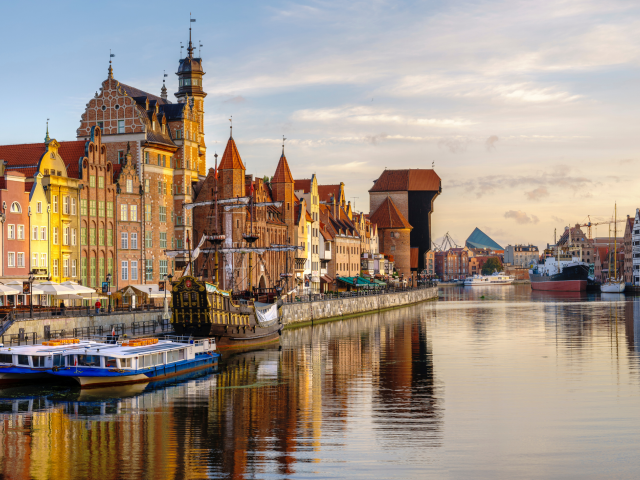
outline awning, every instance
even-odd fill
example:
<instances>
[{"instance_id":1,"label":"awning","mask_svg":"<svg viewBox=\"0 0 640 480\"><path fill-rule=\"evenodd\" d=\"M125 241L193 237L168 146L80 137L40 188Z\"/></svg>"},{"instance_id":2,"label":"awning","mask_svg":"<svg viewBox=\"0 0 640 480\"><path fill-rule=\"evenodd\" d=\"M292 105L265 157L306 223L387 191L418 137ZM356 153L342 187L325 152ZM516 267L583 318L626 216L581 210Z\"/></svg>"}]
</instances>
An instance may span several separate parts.
<instances>
[{"instance_id":1,"label":"awning","mask_svg":"<svg viewBox=\"0 0 640 480\"><path fill-rule=\"evenodd\" d=\"M329 283L329 284L333 283L333 280L329 277L324 275L320 277L321 282L325 283Z\"/></svg>"},{"instance_id":2,"label":"awning","mask_svg":"<svg viewBox=\"0 0 640 480\"><path fill-rule=\"evenodd\" d=\"M160 288L158 284L145 284L141 285L130 285L121 289L122 296L136 296L145 295L151 298L165 298L165 291L160 291ZM166 292L166 295L169 296L171 292Z\"/></svg>"},{"instance_id":3,"label":"awning","mask_svg":"<svg viewBox=\"0 0 640 480\"><path fill-rule=\"evenodd\" d=\"M337 277L337 280L341 281L344 283L351 285L355 287L370 287L375 285L363 277Z\"/></svg>"}]
</instances>

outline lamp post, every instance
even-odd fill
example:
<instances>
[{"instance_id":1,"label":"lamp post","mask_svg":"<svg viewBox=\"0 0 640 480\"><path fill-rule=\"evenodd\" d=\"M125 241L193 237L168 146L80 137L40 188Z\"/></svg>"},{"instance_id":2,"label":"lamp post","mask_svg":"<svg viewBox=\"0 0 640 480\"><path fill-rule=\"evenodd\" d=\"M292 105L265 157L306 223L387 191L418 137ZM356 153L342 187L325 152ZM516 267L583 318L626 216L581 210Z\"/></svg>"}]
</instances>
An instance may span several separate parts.
<instances>
[{"instance_id":1,"label":"lamp post","mask_svg":"<svg viewBox=\"0 0 640 480\"><path fill-rule=\"evenodd\" d=\"M151 297L152 289L150 286L149 291L149 310L151 306Z\"/></svg>"},{"instance_id":2,"label":"lamp post","mask_svg":"<svg viewBox=\"0 0 640 480\"><path fill-rule=\"evenodd\" d=\"M29 279L30 307L30 318L33 318L33 300L32 285L35 278L32 270L29 274L28 281Z\"/></svg>"},{"instance_id":3,"label":"lamp post","mask_svg":"<svg viewBox=\"0 0 640 480\"><path fill-rule=\"evenodd\" d=\"M112 278L111 273L108 273L106 277L106 279L108 286L108 290L107 294L109 298L108 305L108 311L109 315L112 311L111 301L111 297L110 284Z\"/></svg>"}]
</instances>

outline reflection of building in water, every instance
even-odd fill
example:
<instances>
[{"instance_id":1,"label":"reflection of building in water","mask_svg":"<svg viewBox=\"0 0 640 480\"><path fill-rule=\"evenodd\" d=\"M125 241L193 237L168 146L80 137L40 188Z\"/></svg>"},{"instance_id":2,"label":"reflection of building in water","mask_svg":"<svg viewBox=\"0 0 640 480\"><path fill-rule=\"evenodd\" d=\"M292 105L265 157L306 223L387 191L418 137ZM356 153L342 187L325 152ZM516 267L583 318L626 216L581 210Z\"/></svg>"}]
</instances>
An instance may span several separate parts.
<instances>
[{"instance_id":1,"label":"reflection of building in water","mask_svg":"<svg viewBox=\"0 0 640 480\"><path fill-rule=\"evenodd\" d=\"M636 299L630 302L629 301L625 302L624 307L625 330L629 351L639 355L640 351L640 301Z\"/></svg>"}]
</instances>

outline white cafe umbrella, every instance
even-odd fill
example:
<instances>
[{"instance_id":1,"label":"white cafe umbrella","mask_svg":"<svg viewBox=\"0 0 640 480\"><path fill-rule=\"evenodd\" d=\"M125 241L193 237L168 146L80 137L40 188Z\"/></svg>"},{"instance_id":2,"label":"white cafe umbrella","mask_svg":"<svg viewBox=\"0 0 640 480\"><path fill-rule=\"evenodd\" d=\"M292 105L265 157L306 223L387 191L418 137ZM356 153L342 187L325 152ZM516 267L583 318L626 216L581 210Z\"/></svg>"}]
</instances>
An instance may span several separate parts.
<instances>
[{"instance_id":1,"label":"white cafe umbrella","mask_svg":"<svg viewBox=\"0 0 640 480\"><path fill-rule=\"evenodd\" d=\"M75 282L71 281L67 281L60 284L72 290L74 294L79 295L87 295L96 294L95 289L81 285Z\"/></svg>"},{"instance_id":2,"label":"white cafe umbrella","mask_svg":"<svg viewBox=\"0 0 640 480\"><path fill-rule=\"evenodd\" d=\"M22 289L19 290L10 286L7 286L0 284L0 296L7 295L13 295L22 294Z\"/></svg>"},{"instance_id":3,"label":"white cafe umbrella","mask_svg":"<svg viewBox=\"0 0 640 480\"><path fill-rule=\"evenodd\" d=\"M57 296L61 295L76 294L73 290L67 287L51 281L47 281L33 285L32 293L35 295L50 295Z\"/></svg>"}]
</instances>

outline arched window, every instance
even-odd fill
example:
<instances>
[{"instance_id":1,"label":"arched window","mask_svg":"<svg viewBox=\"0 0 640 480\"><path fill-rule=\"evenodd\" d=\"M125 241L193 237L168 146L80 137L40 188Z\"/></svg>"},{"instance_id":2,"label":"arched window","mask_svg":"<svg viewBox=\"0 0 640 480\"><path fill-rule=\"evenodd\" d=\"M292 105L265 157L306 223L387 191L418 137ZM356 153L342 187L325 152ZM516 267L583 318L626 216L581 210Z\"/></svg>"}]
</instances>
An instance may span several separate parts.
<instances>
[{"instance_id":1,"label":"arched window","mask_svg":"<svg viewBox=\"0 0 640 480\"><path fill-rule=\"evenodd\" d=\"M19 203L17 202L13 202L11 205L10 212L13 213L22 213L21 207Z\"/></svg>"}]
</instances>

